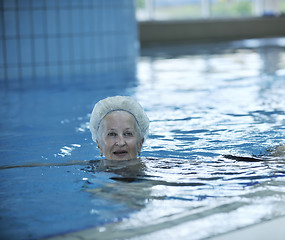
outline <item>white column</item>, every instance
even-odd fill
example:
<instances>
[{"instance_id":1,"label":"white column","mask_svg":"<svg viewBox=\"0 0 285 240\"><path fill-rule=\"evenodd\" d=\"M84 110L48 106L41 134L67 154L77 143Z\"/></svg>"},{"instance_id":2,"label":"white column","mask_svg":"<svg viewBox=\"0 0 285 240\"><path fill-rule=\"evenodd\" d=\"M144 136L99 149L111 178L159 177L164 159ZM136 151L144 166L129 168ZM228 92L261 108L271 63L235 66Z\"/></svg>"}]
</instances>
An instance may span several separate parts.
<instances>
[{"instance_id":1,"label":"white column","mask_svg":"<svg viewBox=\"0 0 285 240\"><path fill-rule=\"evenodd\" d=\"M210 0L203 0L201 1L201 5L202 17L205 18L209 18L211 13L210 10Z\"/></svg>"},{"instance_id":2,"label":"white column","mask_svg":"<svg viewBox=\"0 0 285 240\"><path fill-rule=\"evenodd\" d=\"M146 6L147 16L148 20L153 20L154 18L154 0L145 0Z\"/></svg>"},{"instance_id":3,"label":"white column","mask_svg":"<svg viewBox=\"0 0 285 240\"><path fill-rule=\"evenodd\" d=\"M255 0L254 3L255 14L258 16L262 16L264 12L264 0Z\"/></svg>"}]
</instances>

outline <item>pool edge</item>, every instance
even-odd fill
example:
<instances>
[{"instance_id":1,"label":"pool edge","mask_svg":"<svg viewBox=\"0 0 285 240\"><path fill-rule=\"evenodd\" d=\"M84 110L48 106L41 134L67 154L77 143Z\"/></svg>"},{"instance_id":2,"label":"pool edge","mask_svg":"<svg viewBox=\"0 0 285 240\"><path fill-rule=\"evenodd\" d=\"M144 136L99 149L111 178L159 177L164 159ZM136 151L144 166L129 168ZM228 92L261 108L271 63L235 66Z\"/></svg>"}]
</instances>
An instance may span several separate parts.
<instances>
[{"instance_id":1,"label":"pool edge","mask_svg":"<svg viewBox=\"0 0 285 240\"><path fill-rule=\"evenodd\" d=\"M285 228L282 226L285 226L285 216L278 217L274 219L266 221L239 229L221 234L213 237L205 238L211 240L229 240L227 239L236 240L244 239L259 240L266 240L274 238L274 240L283 240L285 235ZM84 230L81 230L64 234L60 234L52 237L44 238L46 240L80 240L87 240L98 239L98 232L100 236L100 231L97 226L93 228L89 228ZM108 237L104 237L104 239L109 239Z\"/></svg>"},{"instance_id":2,"label":"pool edge","mask_svg":"<svg viewBox=\"0 0 285 240\"><path fill-rule=\"evenodd\" d=\"M257 240L266 240L270 239L279 240L283 240L285 235L285 216L281 216L267 221L256 224L230 232L226 233L214 237L206 238L209 240L229 240L227 239L235 240L246 239Z\"/></svg>"}]
</instances>

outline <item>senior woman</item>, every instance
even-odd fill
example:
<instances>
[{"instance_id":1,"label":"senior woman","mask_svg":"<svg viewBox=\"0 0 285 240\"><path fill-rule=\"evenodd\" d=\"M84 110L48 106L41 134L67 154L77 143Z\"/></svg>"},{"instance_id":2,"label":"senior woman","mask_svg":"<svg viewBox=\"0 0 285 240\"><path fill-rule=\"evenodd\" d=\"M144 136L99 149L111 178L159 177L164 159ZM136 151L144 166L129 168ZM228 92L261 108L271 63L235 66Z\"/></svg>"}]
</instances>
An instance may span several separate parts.
<instances>
[{"instance_id":1,"label":"senior woman","mask_svg":"<svg viewBox=\"0 0 285 240\"><path fill-rule=\"evenodd\" d=\"M130 160L137 159L137 155L140 155L143 143L148 134L149 126L149 120L141 105L131 97L123 96L115 96L106 98L96 103L93 109L90 120L90 129L93 141L97 143L101 156L105 155L106 160Z\"/></svg>"}]
</instances>

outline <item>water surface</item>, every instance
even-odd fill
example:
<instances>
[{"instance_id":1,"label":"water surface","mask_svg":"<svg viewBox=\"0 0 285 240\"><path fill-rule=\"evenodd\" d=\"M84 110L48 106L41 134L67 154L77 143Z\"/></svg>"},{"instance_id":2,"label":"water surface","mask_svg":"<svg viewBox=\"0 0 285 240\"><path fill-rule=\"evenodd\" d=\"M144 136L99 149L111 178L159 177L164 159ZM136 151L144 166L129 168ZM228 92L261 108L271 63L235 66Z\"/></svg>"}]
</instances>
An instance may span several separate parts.
<instances>
[{"instance_id":1,"label":"water surface","mask_svg":"<svg viewBox=\"0 0 285 240\"><path fill-rule=\"evenodd\" d=\"M138 64L138 78L117 83L115 79L104 79L104 84L94 83L92 79L79 79L55 87L48 84L31 88L17 88L1 85L0 96L1 105L0 134L0 148L1 166L49 163L51 166L23 167L0 169L0 191L1 237L7 239L35 239L95 227L96 235L101 239L124 239L128 238L143 239L190 239L202 239L285 215L284 193L285 177L284 156L271 156L271 149L284 142L285 128L285 40L277 39L239 41L221 44L185 45L162 47L151 47L143 49ZM143 149L141 162L132 166L98 167L100 160L99 152L92 140L87 126L94 103L103 98L114 95L131 95L141 103L150 118L150 134ZM244 157L254 156L262 161L240 161L223 157L224 153ZM80 164L73 162L66 166L65 162L78 160Z\"/></svg>"}]
</instances>

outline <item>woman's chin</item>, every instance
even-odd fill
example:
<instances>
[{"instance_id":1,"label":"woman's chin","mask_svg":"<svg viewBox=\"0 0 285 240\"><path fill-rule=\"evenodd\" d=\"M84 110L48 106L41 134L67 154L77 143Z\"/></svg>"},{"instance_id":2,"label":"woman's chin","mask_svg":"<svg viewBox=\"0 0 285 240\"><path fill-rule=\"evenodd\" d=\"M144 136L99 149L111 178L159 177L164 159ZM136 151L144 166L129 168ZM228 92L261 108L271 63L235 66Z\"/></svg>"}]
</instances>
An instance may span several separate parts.
<instances>
[{"instance_id":1,"label":"woman's chin","mask_svg":"<svg viewBox=\"0 0 285 240\"><path fill-rule=\"evenodd\" d=\"M123 167L135 164L137 164L138 160L139 161L141 160L139 159L135 157L136 158L127 158L123 159L119 158L120 159L116 158L111 158L113 159L107 158L103 160L103 165L106 167Z\"/></svg>"},{"instance_id":2,"label":"woman's chin","mask_svg":"<svg viewBox=\"0 0 285 240\"><path fill-rule=\"evenodd\" d=\"M126 155L124 156L120 156L114 155L116 156L106 157L106 160L113 161L126 161L135 160L138 158L135 156Z\"/></svg>"},{"instance_id":3,"label":"woman's chin","mask_svg":"<svg viewBox=\"0 0 285 240\"><path fill-rule=\"evenodd\" d=\"M118 154L113 154L112 159L115 160L127 160L131 159L131 158L128 153L116 153Z\"/></svg>"}]
</instances>

